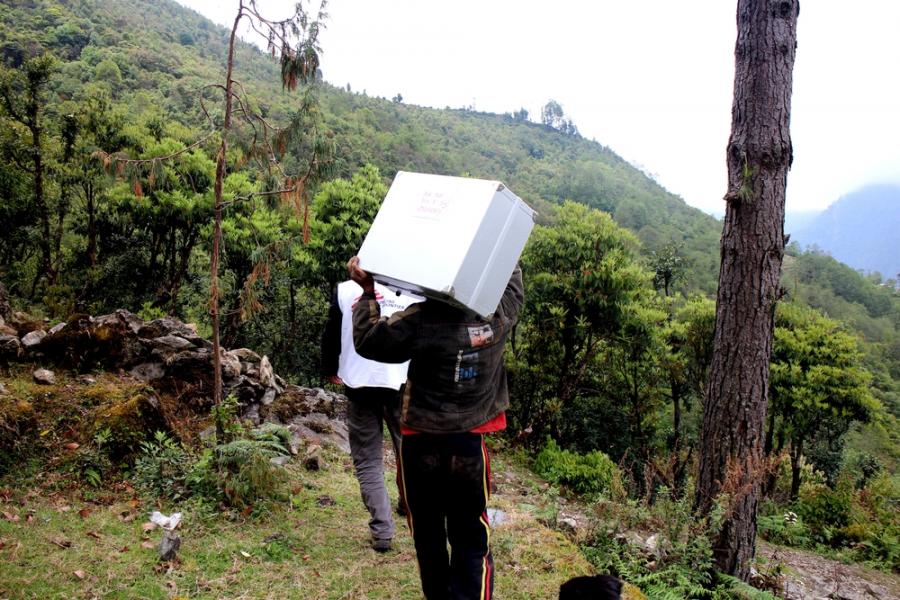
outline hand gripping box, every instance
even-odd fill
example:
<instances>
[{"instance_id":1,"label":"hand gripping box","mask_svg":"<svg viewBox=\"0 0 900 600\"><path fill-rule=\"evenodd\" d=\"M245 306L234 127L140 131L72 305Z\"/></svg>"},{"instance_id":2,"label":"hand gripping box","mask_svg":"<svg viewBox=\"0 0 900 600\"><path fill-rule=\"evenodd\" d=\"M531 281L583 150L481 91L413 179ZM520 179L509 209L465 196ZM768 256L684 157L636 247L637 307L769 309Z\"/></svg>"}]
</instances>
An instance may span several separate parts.
<instances>
[{"instance_id":1,"label":"hand gripping box","mask_svg":"<svg viewBox=\"0 0 900 600\"><path fill-rule=\"evenodd\" d=\"M400 171L397 175L359 252L360 266L386 285L462 306L482 316L491 315L496 309L534 224L535 212L500 182L476 179L425 174Z\"/></svg>"}]
</instances>

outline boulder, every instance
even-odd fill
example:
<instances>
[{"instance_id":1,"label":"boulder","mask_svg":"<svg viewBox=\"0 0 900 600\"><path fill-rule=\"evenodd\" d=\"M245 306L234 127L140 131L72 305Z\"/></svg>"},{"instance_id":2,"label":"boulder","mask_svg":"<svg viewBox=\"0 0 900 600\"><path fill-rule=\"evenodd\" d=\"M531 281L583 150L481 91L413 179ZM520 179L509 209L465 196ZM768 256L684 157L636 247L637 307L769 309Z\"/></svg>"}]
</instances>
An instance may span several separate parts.
<instances>
[{"instance_id":1,"label":"boulder","mask_svg":"<svg viewBox=\"0 0 900 600\"><path fill-rule=\"evenodd\" d=\"M13 335L0 334L0 361L14 360L21 356L23 350L19 338Z\"/></svg>"},{"instance_id":2,"label":"boulder","mask_svg":"<svg viewBox=\"0 0 900 600\"><path fill-rule=\"evenodd\" d=\"M56 385L56 380L54 372L46 369L41 368L34 371L32 375L35 382L42 385Z\"/></svg>"},{"instance_id":3,"label":"boulder","mask_svg":"<svg viewBox=\"0 0 900 600\"><path fill-rule=\"evenodd\" d=\"M184 338L177 335L165 335L148 339L146 342L147 345L164 353L172 353L195 348L194 344Z\"/></svg>"},{"instance_id":4,"label":"boulder","mask_svg":"<svg viewBox=\"0 0 900 600\"><path fill-rule=\"evenodd\" d=\"M304 467L310 471L317 471L324 470L327 466L322 455L322 447L311 443L308 447L303 460Z\"/></svg>"},{"instance_id":5,"label":"boulder","mask_svg":"<svg viewBox=\"0 0 900 600\"><path fill-rule=\"evenodd\" d=\"M288 429L292 432L292 444L296 447L301 446L303 441L312 444L323 446L328 443L346 453L350 453L349 436L346 424L341 421L333 420L322 414L314 413L308 415L295 417L288 425Z\"/></svg>"},{"instance_id":6,"label":"boulder","mask_svg":"<svg viewBox=\"0 0 900 600\"><path fill-rule=\"evenodd\" d=\"M66 327L66 323L65 322L61 322L54 326L48 331L48 335L56 334L57 333L61 331Z\"/></svg>"},{"instance_id":7,"label":"boulder","mask_svg":"<svg viewBox=\"0 0 900 600\"><path fill-rule=\"evenodd\" d=\"M47 332L40 330L34 330L22 337L21 341L23 348L27 351L32 351L36 349L47 336Z\"/></svg>"},{"instance_id":8,"label":"boulder","mask_svg":"<svg viewBox=\"0 0 900 600\"><path fill-rule=\"evenodd\" d=\"M246 363L257 364L261 363L261 358L259 354L258 354L252 350L245 348L240 348L238 349L231 350L231 353L235 355L239 360Z\"/></svg>"},{"instance_id":9,"label":"boulder","mask_svg":"<svg viewBox=\"0 0 900 600\"><path fill-rule=\"evenodd\" d=\"M259 380L260 384L267 388L276 387L274 372L270 362L267 356L263 356L260 361L259 370Z\"/></svg>"},{"instance_id":10,"label":"boulder","mask_svg":"<svg viewBox=\"0 0 900 600\"><path fill-rule=\"evenodd\" d=\"M145 352L140 346L128 326L125 317L127 310L95 318L88 315L77 314L72 316L64 327L47 336L43 341L40 348L45 356L60 366L82 371L94 368L100 365L110 368L123 368L138 360L139 356Z\"/></svg>"},{"instance_id":11,"label":"boulder","mask_svg":"<svg viewBox=\"0 0 900 600\"><path fill-rule=\"evenodd\" d=\"M235 379L240 377L242 369L240 359L232 352L226 351L222 353L220 362L222 370L223 379Z\"/></svg>"},{"instance_id":12,"label":"boulder","mask_svg":"<svg viewBox=\"0 0 900 600\"><path fill-rule=\"evenodd\" d=\"M196 330L186 325L179 320L171 317L164 317L166 318L155 319L140 326L136 334L141 338L151 339L168 335L178 335L186 339L189 339L197 336Z\"/></svg>"},{"instance_id":13,"label":"boulder","mask_svg":"<svg viewBox=\"0 0 900 600\"><path fill-rule=\"evenodd\" d=\"M149 362L145 363L142 363L134 367L129 371L129 375L142 381L151 381L159 379L165 376L166 372L164 365L158 362Z\"/></svg>"}]
</instances>

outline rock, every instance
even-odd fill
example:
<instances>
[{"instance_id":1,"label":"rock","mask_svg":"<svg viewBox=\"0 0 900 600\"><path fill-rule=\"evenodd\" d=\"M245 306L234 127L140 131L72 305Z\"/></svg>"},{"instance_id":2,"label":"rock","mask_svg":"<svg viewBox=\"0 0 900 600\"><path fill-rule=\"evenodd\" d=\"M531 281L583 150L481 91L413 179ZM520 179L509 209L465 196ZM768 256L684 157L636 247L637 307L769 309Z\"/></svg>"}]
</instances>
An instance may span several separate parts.
<instances>
[{"instance_id":1,"label":"rock","mask_svg":"<svg viewBox=\"0 0 900 600\"><path fill-rule=\"evenodd\" d=\"M277 456L270 459L270 463L279 466L283 466L290 461L290 456ZM314 469L317 470L319 469Z\"/></svg>"},{"instance_id":2,"label":"rock","mask_svg":"<svg viewBox=\"0 0 900 600\"><path fill-rule=\"evenodd\" d=\"M262 421L260 417L259 410L259 405L253 404L241 415L242 419L248 420L252 422L254 426L258 426Z\"/></svg>"},{"instance_id":3,"label":"rock","mask_svg":"<svg viewBox=\"0 0 900 600\"><path fill-rule=\"evenodd\" d=\"M216 435L216 429L215 425L211 425L203 430L198 434L199 439L205 443L209 442L211 443L215 441Z\"/></svg>"},{"instance_id":4,"label":"rock","mask_svg":"<svg viewBox=\"0 0 900 600\"><path fill-rule=\"evenodd\" d=\"M175 559L181 544L181 539L179 535L173 531L165 530L158 549L159 553L159 559L162 561L171 561Z\"/></svg>"},{"instance_id":5,"label":"rock","mask_svg":"<svg viewBox=\"0 0 900 600\"><path fill-rule=\"evenodd\" d=\"M137 365L129 371L129 375L142 381L151 381L165 377L165 368L163 364L156 362L150 362Z\"/></svg>"},{"instance_id":6,"label":"rock","mask_svg":"<svg viewBox=\"0 0 900 600\"><path fill-rule=\"evenodd\" d=\"M172 353L188 349L192 349L196 346L191 342L182 337L175 335L165 335L149 339L148 344L153 348L161 350L163 352L168 352Z\"/></svg>"},{"instance_id":7,"label":"rock","mask_svg":"<svg viewBox=\"0 0 900 600\"><path fill-rule=\"evenodd\" d=\"M3 396L8 394L7 390L6 388L2 382L0 382L0 396Z\"/></svg>"},{"instance_id":8,"label":"rock","mask_svg":"<svg viewBox=\"0 0 900 600\"><path fill-rule=\"evenodd\" d=\"M21 343L18 337L11 335L0 334L0 361L7 360L16 360L23 352Z\"/></svg>"},{"instance_id":9,"label":"rock","mask_svg":"<svg viewBox=\"0 0 900 600\"><path fill-rule=\"evenodd\" d=\"M259 380L260 384L267 388L272 388L276 386L273 369L267 356L263 356L260 361L259 372Z\"/></svg>"},{"instance_id":10,"label":"rock","mask_svg":"<svg viewBox=\"0 0 900 600\"><path fill-rule=\"evenodd\" d=\"M176 334L187 339L196 336L196 331L187 326L179 320L171 317L167 317L159 319L155 319L149 322L145 323L138 329L137 334L140 338L151 339L163 336Z\"/></svg>"},{"instance_id":11,"label":"rock","mask_svg":"<svg viewBox=\"0 0 900 600\"><path fill-rule=\"evenodd\" d=\"M571 533L575 533L577 530L578 524L576 519L572 517L558 517L557 520L557 527L562 530Z\"/></svg>"},{"instance_id":12,"label":"rock","mask_svg":"<svg viewBox=\"0 0 900 600\"><path fill-rule=\"evenodd\" d=\"M61 331L66 327L66 323L65 322L61 322L54 326L48 331L48 335L52 335L57 333Z\"/></svg>"},{"instance_id":13,"label":"rock","mask_svg":"<svg viewBox=\"0 0 900 600\"><path fill-rule=\"evenodd\" d=\"M0 335L5 335L17 337L17 330L9 325L4 324L0 326Z\"/></svg>"},{"instance_id":14,"label":"rock","mask_svg":"<svg viewBox=\"0 0 900 600\"><path fill-rule=\"evenodd\" d=\"M225 395L234 395L243 406L256 405L259 397L264 393L264 389L258 382L242 375L234 380L225 383Z\"/></svg>"},{"instance_id":15,"label":"rock","mask_svg":"<svg viewBox=\"0 0 900 600\"><path fill-rule=\"evenodd\" d=\"M326 468L326 464L322 456L322 450L320 446L316 445L310 445L307 449L306 453L303 459L303 464L306 469L310 471L319 471Z\"/></svg>"},{"instance_id":16,"label":"rock","mask_svg":"<svg viewBox=\"0 0 900 600\"><path fill-rule=\"evenodd\" d=\"M646 550L650 553L655 555L659 555L659 535L660 534L656 533L647 538L644 542L644 546Z\"/></svg>"},{"instance_id":17,"label":"rock","mask_svg":"<svg viewBox=\"0 0 900 600\"><path fill-rule=\"evenodd\" d=\"M241 366L240 359L232 352L226 351L222 353L220 362L222 370L223 379L237 379L241 374Z\"/></svg>"},{"instance_id":18,"label":"rock","mask_svg":"<svg viewBox=\"0 0 900 600\"><path fill-rule=\"evenodd\" d=\"M276 396L276 390L273 388L268 388L263 395L262 400L261 398L261 403L265 406L271 405L274 401Z\"/></svg>"},{"instance_id":19,"label":"rock","mask_svg":"<svg viewBox=\"0 0 900 600\"><path fill-rule=\"evenodd\" d=\"M96 379L88 375L81 375L77 377L77 381L81 384L86 385L91 385L96 384Z\"/></svg>"},{"instance_id":20,"label":"rock","mask_svg":"<svg viewBox=\"0 0 900 600\"><path fill-rule=\"evenodd\" d=\"M56 381L55 375L52 371L45 369L41 368L34 371L33 374L33 378L36 383L44 385L55 385Z\"/></svg>"},{"instance_id":21,"label":"rock","mask_svg":"<svg viewBox=\"0 0 900 600\"><path fill-rule=\"evenodd\" d=\"M508 515L502 510L495 508L487 508L486 510L489 524L492 528L497 526L503 523L508 520Z\"/></svg>"},{"instance_id":22,"label":"rock","mask_svg":"<svg viewBox=\"0 0 900 600\"><path fill-rule=\"evenodd\" d=\"M248 363L257 364L261 363L261 358L259 354L249 349L245 348L239 348L231 351L240 361Z\"/></svg>"},{"instance_id":23,"label":"rock","mask_svg":"<svg viewBox=\"0 0 900 600\"><path fill-rule=\"evenodd\" d=\"M48 336L47 332L40 330L36 330L27 334L21 339L22 345L26 350L33 350Z\"/></svg>"},{"instance_id":24,"label":"rock","mask_svg":"<svg viewBox=\"0 0 900 600\"><path fill-rule=\"evenodd\" d=\"M317 413L312 413L308 415L294 417L288 425L295 438L294 443L300 445L301 440L318 445L330 444L344 452L349 454L349 436L346 424L342 421L333 420L323 414Z\"/></svg>"}]
</instances>

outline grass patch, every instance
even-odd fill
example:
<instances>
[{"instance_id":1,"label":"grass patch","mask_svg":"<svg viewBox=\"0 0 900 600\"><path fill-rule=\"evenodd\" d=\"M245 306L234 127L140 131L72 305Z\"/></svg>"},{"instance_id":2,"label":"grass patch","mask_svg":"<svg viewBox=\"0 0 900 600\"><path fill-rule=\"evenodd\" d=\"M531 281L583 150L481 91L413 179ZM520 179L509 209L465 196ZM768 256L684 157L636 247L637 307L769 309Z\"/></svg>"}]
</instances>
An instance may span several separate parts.
<instances>
[{"instance_id":1,"label":"grass patch","mask_svg":"<svg viewBox=\"0 0 900 600\"><path fill-rule=\"evenodd\" d=\"M0 479L0 598L127 598L172 599L176 598L421 599L421 592L413 544L404 521L399 518L393 551L381 555L370 549L368 519L348 455L326 449L326 470L309 473L293 461L286 466L288 501L272 504L246 518L237 510L224 511L198 498L179 502L142 499L128 482L106 480L96 489L66 471L66 444L78 439L79 425L101 405L133 397L132 390L117 390L112 377L98 376L97 388L87 391L64 378L55 388L39 387L20 381L11 387L38 407L39 422L26 449L21 447L17 459L28 468L8 470ZM555 598L560 584L572 576L591 573L590 566L566 538L538 521L553 512L551 495L511 461L495 456L494 470L516 471L521 487L500 488L490 505L504 511L508 518L492 531L498 596L515 600ZM151 510L178 511L184 512L178 561L171 564L159 564L156 549L162 531L144 531ZM392 473L387 473L389 492L396 503L397 492ZM531 490L523 503L522 489Z\"/></svg>"}]
</instances>

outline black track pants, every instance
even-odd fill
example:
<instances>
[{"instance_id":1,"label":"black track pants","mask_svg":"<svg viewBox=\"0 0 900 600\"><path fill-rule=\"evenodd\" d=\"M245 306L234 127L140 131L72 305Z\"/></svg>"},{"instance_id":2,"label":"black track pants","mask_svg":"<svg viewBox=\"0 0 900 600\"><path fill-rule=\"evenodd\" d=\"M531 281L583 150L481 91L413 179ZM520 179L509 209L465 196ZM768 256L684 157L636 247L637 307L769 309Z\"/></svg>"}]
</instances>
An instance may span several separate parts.
<instances>
[{"instance_id":1,"label":"black track pants","mask_svg":"<svg viewBox=\"0 0 900 600\"><path fill-rule=\"evenodd\" d=\"M490 548L490 531L486 511L490 487L490 468L488 452L482 434L467 433L438 435L425 433L403 436L401 444L401 478L409 511L408 521L414 539L424 595L429 600L491 600L493 585L493 564Z\"/></svg>"}]
</instances>

